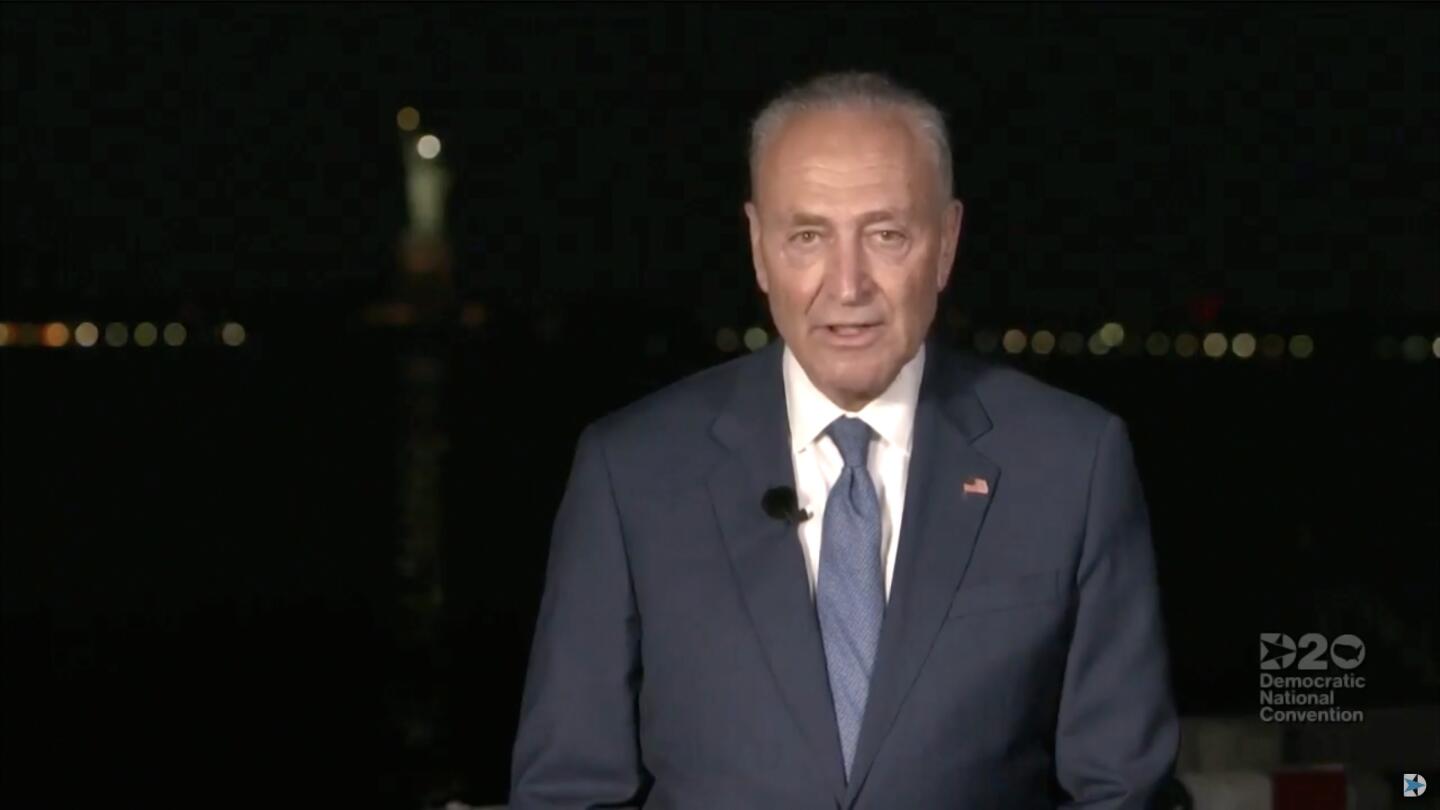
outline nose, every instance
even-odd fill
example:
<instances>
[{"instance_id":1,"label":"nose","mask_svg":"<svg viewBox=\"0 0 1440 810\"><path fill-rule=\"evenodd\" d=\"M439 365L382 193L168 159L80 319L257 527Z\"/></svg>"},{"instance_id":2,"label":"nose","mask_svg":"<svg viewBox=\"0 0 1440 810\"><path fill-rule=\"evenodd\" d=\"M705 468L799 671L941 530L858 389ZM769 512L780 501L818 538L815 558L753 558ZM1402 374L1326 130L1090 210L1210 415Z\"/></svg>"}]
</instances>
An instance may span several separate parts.
<instances>
[{"instance_id":1,"label":"nose","mask_svg":"<svg viewBox=\"0 0 1440 810\"><path fill-rule=\"evenodd\" d=\"M861 244L856 240L838 240L831 258L827 281L832 294L842 303L856 303L861 301L868 295L871 283L868 260Z\"/></svg>"}]
</instances>

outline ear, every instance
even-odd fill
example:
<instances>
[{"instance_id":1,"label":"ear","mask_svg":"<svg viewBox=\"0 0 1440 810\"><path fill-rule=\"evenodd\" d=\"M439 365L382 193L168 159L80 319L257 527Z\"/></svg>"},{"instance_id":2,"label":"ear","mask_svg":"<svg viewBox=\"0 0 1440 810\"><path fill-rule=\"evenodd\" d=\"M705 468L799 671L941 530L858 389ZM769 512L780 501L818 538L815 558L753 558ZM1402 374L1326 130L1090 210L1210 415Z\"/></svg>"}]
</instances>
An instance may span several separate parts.
<instances>
[{"instance_id":1,"label":"ear","mask_svg":"<svg viewBox=\"0 0 1440 810\"><path fill-rule=\"evenodd\" d=\"M765 266L761 241L761 222L757 207L752 200L744 203L744 211L748 221L752 260L755 272L757 284L761 291L768 294L768 276Z\"/></svg>"},{"instance_id":2,"label":"ear","mask_svg":"<svg viewBox=\"0 0 1440 810\"><path fill-rule=\"evenodd\" d=\"M963 204L957 199L952 199L947 206L942 218L941 246L937 271L937 289L943 290L946 286L952 271L958 247L958 242L963 216Z\"/></svg>"}]
</instances>

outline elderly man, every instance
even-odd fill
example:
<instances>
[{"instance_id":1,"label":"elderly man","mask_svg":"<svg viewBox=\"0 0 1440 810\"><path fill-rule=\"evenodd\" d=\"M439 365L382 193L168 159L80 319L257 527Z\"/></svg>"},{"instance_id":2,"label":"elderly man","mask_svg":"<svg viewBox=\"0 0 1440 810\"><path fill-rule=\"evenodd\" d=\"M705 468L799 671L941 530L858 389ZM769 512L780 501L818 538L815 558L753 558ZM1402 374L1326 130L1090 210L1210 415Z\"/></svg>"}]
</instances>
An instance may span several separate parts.
<instances>
[{"instance_id":1,"label":"elderly man","mask_svg":"<svg viewBox=\"0 0 1440 810\"><path fill-rule=\"evenodd\" d=\"M512 810L634 807L709 810L1144 808L1173 765L1178 741L1145 505L1124 424L1102 408L1014 371L955 354L928 336L956 251L963 207L952 197L950 149L943 116L931 103L879 75L824 75L775 99L755 120L751 144L752 200L745 205L756 277L782 341L694 376L591 424L582 434L555 526L513 758Z\"/></svg>"}]
</instances>

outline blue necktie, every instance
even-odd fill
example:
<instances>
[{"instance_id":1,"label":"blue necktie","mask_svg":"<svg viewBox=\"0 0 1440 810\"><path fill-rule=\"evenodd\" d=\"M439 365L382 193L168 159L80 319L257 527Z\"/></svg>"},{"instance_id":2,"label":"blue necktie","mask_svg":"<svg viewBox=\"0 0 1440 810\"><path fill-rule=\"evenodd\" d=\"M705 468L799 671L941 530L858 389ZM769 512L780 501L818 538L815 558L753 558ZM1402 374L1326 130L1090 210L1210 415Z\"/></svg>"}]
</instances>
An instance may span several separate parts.
<instances>
[{"instance_id":1,"label":"blue necktie","mask_svg":"<svg viewBox=\"0 0 1440 810\"><path fill-rule=\"evenodd\" d=\"M866 465L872 430L862 420L841 416L826 431L840 451L845 465L829 492L824 512L816 599L831 688L848 781L865 708L885 604L880 544L881 522L878 497Z\"/></svg>"}]
</instances>

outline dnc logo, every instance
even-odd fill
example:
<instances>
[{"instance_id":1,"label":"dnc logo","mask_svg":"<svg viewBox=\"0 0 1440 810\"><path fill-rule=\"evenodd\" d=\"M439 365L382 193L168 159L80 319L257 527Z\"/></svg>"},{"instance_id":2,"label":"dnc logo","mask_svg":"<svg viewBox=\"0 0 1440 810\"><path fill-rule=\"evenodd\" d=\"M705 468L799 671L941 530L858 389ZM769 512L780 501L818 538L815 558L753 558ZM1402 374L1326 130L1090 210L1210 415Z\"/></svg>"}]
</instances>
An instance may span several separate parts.
<instances>
[{"instance_id":1,"label":"dnc logo","mask_svg":"<svg viewBox=\"0 0 1440 810\"><path fill-rule=\"evenodd\" d=\"M1426 781L1422 775L1418 774L1403 774L1403 797L1417 797L1425 793L1426 787Z\"/></svg>"},{"instance_id":2,"label":"dnc logo","mask_svg":"<svg viewBox=\"0 0 1440 810\"><path fill-rule=\"evenodd\" d=\"M1354 670L1364 661L1366 652L1365 645L1356 635L1342 634L1331 640L1319 633L1306 633L1297 641L1286 633L1260 633L1259 660L1261 670L1282 670L1294 667L1299 670L1316 671L1326 671L1332 665L1341 670Z\"/></svg>"}]
</instances>

